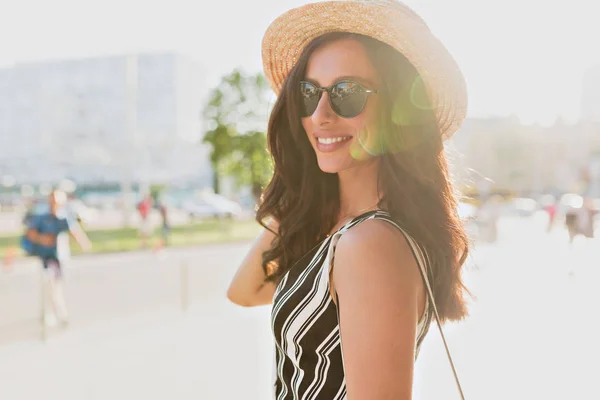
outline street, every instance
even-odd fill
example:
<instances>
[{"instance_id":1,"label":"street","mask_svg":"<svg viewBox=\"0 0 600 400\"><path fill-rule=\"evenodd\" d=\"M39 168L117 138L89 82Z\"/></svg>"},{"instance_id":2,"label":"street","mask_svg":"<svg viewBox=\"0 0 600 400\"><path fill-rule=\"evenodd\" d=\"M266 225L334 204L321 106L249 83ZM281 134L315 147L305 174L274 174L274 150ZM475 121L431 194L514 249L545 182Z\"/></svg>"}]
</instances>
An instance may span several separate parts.
<instances>
[{"instance_id":1,"label":"street","mask_svg":"<svg viewBox=\"0 0 600 400\"><path fill-rule=\"evenodd\" d=\"M273 348L269 322L269 307L246 309L229 304L225 297L227 285L250 243L240 243L171 250L160 257L148 251L74 258L67 269L66 294L72 321L67 330L54 329L48 332L46 342L41 341L40 316L40 275L34 260L24 261L8 273L0 272L0 398L9 400L44 399L76 400L123 399L269 399L271 391ZM500 221L499 240L493 244L480 244L474 249L465 273L465 282L476 298L471 305L469 319L443 327L467 399L600 399L600 389L595 381L600 370L600 326L596 319L600 295L596 287L600 277L600 239L577 240L571 248L562 226L546 233L543 218L537 216L527 219L505 218ZM421 350L415 373L415 399L459 399L437 327L433 324Z\"/></svg>"}]
</instances>

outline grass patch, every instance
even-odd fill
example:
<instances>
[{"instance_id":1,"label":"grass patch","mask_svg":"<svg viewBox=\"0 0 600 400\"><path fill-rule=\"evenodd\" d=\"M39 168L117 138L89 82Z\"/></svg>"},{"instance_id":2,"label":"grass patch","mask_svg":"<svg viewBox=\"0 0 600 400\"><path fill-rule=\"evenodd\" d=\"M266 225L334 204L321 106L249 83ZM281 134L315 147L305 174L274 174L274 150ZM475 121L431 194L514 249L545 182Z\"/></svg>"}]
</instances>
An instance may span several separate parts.
<instances>
[{"instance_id":1,"label":"grass patch","mask_svg":"<svg viewBox=\"0 0 600 400\"><path fill-rule=\"evenodd\" d=\"M169 247L177 247L219 243L253 239L260 231L260 225L254 220L241 221L229 220L220 221L211 220L191 224L175 226L171 229ZM86 232L93 244L92 253L105 253L138 250L140 246L138 228L120 228L118 229L90 230ZM21 235L12 235L8 236L0 236L0 253L5 258L7 250L16 249L16 256L23 256L19 243ZM160 228L157 228L150 242L151 247L160 240ZM72 254L81 254L81 249L71 240Z\"/></svg>"}]
</instances>

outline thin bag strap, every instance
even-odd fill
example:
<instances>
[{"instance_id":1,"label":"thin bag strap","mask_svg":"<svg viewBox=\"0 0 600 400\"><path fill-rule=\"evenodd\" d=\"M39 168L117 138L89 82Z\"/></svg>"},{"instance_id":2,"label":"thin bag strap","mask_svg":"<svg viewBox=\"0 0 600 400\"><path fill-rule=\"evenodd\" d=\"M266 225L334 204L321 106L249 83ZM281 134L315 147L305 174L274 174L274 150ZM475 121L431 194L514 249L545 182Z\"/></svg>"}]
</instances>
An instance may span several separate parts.
<instances>
[{"instance_id":1,"label":"thin bag strap","mask_svg":"<svg viewBox=\"0 0 600 400\"><path fill-rule=\"evenodd\" d=\"M425 267L425 257L428 260L426 253L424 258L424 253L410 235L394 222L390 220L387 221L395 225L404 235L418 264L420 273L425 284L429 301L433 310L436 321L446 352L455 380L459 392L462 400L465 400L464 394L458 376L454 363L452 358L442 329L438 312L432 289L428 277L427 271Z\"/></svg>"}]
</instances>

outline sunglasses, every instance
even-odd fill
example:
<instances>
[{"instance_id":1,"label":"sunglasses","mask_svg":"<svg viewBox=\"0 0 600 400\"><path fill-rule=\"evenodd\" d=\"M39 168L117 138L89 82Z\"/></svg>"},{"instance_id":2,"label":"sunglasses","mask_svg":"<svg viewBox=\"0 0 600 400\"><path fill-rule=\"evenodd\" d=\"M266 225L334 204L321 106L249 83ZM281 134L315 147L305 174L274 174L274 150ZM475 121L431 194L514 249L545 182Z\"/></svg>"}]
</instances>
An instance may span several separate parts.
<instances>
[{"instance_id":1,"label":"sunglasses","mask_svg":"<svg viewBox=\"0 0 600 400\"><path fill-rule=\"evenodd\" d=\"M370 94L378 94L377 90L366 88L359 83L351 80L344 80L336 83L330 87L319 87L310 82L304 81L300 81L300 91L302 103L302 117L306 117L310 116L314 113L323 94L323 92L327 92L330 106L337 115L343 118L353 118L359 115L363 111Z\"/></svg>"}]
</instances>

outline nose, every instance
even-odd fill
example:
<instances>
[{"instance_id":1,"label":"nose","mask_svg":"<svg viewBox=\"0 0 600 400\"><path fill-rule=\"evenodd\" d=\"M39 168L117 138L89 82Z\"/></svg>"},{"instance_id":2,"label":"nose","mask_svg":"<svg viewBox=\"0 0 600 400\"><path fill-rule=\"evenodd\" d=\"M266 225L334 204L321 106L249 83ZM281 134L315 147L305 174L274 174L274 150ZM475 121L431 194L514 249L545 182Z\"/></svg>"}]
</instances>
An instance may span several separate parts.
<instances>
[{"instance_id":1,"label":"nose","mask_svg":"<svg viewBox=\"0 0 600 400\"><path fill-rule=\"evenodd\" d=\"M323 125L332 122L337 116L331 108L329 101L329 93L324 91L315 110L311 117L312 121L315 125Z\"/></svg>"}]
</instances>

